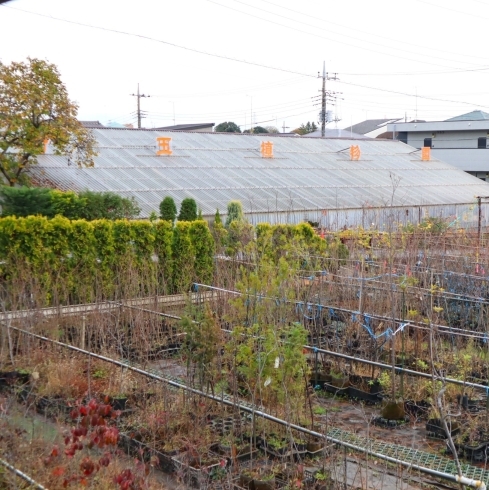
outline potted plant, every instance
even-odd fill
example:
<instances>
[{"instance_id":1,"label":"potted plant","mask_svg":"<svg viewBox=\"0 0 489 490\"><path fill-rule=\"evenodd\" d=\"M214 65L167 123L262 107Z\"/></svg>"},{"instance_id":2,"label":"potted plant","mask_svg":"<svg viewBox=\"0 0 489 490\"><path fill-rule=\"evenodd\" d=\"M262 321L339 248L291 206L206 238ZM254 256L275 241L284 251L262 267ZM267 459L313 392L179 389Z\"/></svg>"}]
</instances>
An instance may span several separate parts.
<instances>
[{"instance_id":1,"label":"potted plant","mask_svg":"<svg viewBox=\"0 0 489 490\"><path fill-rule=\"evenodd\" d=\"M288 451L289 447L289 441L285 438L275 434L269 434L264 440L263 446L266 451L276 455L284 455Z\"/></svg>"},{"instance_id":2,"label":"potted plant","mask_svg":"<svg viewBox=\"0 0 489 490\"><path fill-rule=\"evenodd\" d=\"M253 468L244 470L240 473L239 484L244 488L255 490L271 490L275 489L275 472L273 468L265 462L265 464L258 466L255 465Z\"/></svg>"},{"instance_id":3,"label":"potted plant","mask_svg":"<svg viewBox=\"0 0 489 490\"><path fill-rule=\"evenodd\" d=\"M314 485L314 490L329 490L331 487L331 480L328 474L325 470L319 470L314 473L315 484Z\"/></svg>"},{"instance_id":4,"label":"potted plant","mask_svg":"<svg viewBox=\"0 0 489 490\"><path fill-rule=\"evenodd\" d=\"M307 452L311 455L315 455L322 451L324 448L325 444L325 440L321 438L317 437L310 436L307 440L306 447Z\"/></svg>"},{"instance_id":5,"label":"potted plant","mask_svg":"<svg viewBox=\"0 0 489 490\"><path fill-rule=\"evenodd\" d=\"M440 417L440 413L435 409L430 410L430 417L426 424L426 428L427 436L432 438L439 439L446 439L448 436L445 429L442 419ZM446 422L448 430L449 430L452 437L456 436L460 431L460 425L455 421L447 420Z\"/></svg>"},{"instance_id":6,"label":"potted plant","mask_svg":"<svg viewBox=\"0 0 489 490\"><path fill-rule=\"evenodd\" d=\"M331 381L331 385L336 387L339 388L345 388L349 386L349 376L344 373L340 371L336 371L332 370L330 374L331 374L332 379Z\"/></svg>"}]
</instances>

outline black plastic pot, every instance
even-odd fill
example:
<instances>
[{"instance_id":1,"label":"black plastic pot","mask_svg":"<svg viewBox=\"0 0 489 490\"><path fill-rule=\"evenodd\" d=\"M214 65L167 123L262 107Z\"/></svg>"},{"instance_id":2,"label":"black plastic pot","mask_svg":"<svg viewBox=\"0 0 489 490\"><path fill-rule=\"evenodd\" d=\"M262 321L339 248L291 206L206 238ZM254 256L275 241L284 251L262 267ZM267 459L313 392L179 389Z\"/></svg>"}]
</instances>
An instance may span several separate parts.
<instances>
[{"instance_id":1,"label":"black plastic pot","mask_svg":"<svg viewBox=\"0 0 489 490\"><path fill-rule=\"evenodd\" d=\"M123 411L126 409L126 406L128 398L126 397L115 397L111 399L111 404L114 410L118 410Z\"/></svg>"},{"instance_id":2,"label":"black plastic pot","mask_svg":"<svg viewBox=\"0 0 489 490\"><path fill-rule=\"evenodd\" d=\"M309 440L306 445L306 450L309 452L314 452L312 453L319 451L324 447L325 441L322 439L318 438L314 438Z\"/></svg>"},{"instance_id":3,"label":"black plastic pot","mask_svg":"<svg viewBox=\"0 0 489 490\"><path fill-rule=\"evenodd\" d=\"M16 371L0 371L0 388L10 386L16 384L26 384L29 380L30 375L27 373Z\"/></svg>"},{"instance_id":4,"label":"black plastic pot","mask_svg":"<svg viewBox=\"0 0 489 490\"><path fill-rule=\"evenodd\" d=\"M417 418L426 417L432 405L430 403L423 400L419 401L407 400L405 403L405 411L410 415Z\"/></svg>"},{"instance_id":5,"label":"black plastic pot","mask_svg":"<svg viewBox=\"0 0 489 490\"><path fill-rule=\"evenodd\" d=\"M433 438L444 439L448 437L440 419L436 418L437 419L429 419L426 425L427 436ZM452 422L448 421L447 424L449 432L452 437L456 435L460 432L460 427L456 422Z\"/></svg>"},{"instance_id":6,"label":"black plastic pot","mask_svg":"<svg viewBox=\"0 0 489 490\"><path fill-rule=\"evenodd\" d=\"M326 383L324 383L323 386L324 391L331 393L337 396L348 396L349 388L349 387L340 388Z\"/></svg>"},{"instance_id":7,"label":"black plastic pot","mask_svg":"<svg viewBox=\"0 0 489 490\"><path fill-rule=\"evenodd\" d=\"M253 486L254 490L271 490L275 489L275 479L273 476L272 478L267 480L253 479Z\"/></svg>"},{"instance_id":8,"label":"black plastic pot","mask_svg":"<svg viewBox=\"0 0 489 490\"><path fill-rule=\"evenodd\" d=\"M476 446L470 445L461 445L460 447L463 451L465 458L469 460L472 463L485 463L488 461L489 451L489 440Z\"/></svg>"},{"instance_id":9,"label":"black plastic pot","mask_svg":"<svg viewBox=\"0 0 489 490\"><path fill-rule=\"evenodd\" d=\"M382 401L381 397L379 395L366 392L352 386L348 387L348 396L353 399L373 404L378 403Z\"/></svg>"},{"instance_id":10,"label":"black plastic pot","mask_svg":"<svg viewBox=\"0 0 489 490\"><path fill-rule=\"evenodd\" d=\"M251 475L245 472L242 472L239 476L239 485L243 488L247 489L254 490L254 484L253 479Z\"/></svg>"},{"instance_id":11,"label":"black plastic pot","mask_svg":"<svg viewBox=\"0 0 489 490\"><path fill-rule=\"evenodd\" d=\"M369 392L372 394L381 394L383 390L378 380L373 380L373 381L369 383Z\"/></svg>"}]
</instances>

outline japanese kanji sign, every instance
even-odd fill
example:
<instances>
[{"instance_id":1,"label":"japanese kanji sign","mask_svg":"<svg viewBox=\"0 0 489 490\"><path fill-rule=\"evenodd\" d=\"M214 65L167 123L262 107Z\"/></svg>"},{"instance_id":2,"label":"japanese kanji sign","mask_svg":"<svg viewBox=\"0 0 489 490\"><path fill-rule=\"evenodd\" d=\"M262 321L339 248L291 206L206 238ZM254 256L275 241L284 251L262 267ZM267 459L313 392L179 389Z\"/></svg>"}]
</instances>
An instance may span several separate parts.
<instances>
[{"instance_id":1,"label":"japanese kanji sign","mask_svg":"<svg viewBox=\"0 0 489 490\"><path fill-rule=\"evenodd\" d=\"M267 158L273 158L273 143L269 141L265 141L261 143L261 151L262 157Z\"/></svg>"},{"instance_id":2,"label":"japanese kanji sign","mask_svg":"<svg viewBox=\"0 0 489 490\"><path fill-rule=\"evenodd\" d=\"M157 137L158 149L159 150L155 153L158 155L171 155L172 151L170 147L171 138L169 137Z\"/></svg>"},{"instance_id":3,"label":"japanese kanji sign","mask_svg":"<svg viewBox=\"0 0 489 490\"><path fill-rule=\"evenodd\" d=\"M430 152L431 148L429 147L423 147L421 156L422 161L430 161Z\"/></svg>"},{"instance_id":4,"label":"japanese kanji sign","mask_svg":"<svg viewBox=\"0 0 489 490\"><path fill-rule=\"evenodd\" d=\"M357 161L360 159L361 153L360 147L357 145L352 145L350 148L350 159L353 161Z\"/></svg>"}]
</instances>

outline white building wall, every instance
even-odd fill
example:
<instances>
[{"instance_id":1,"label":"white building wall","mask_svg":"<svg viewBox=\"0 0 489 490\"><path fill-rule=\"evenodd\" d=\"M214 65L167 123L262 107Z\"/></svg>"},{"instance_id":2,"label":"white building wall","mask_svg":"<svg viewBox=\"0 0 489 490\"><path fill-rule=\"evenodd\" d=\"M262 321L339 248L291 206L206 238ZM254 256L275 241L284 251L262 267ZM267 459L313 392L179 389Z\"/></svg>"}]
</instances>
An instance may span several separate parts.
<instances>
[{"instance_id":1,"label":"white building wall","mask_svg":"<svg viewBox=\"0 0 489 490\"><path fill-rule=\"evenodd\" d=\"M407 143L412 146L419 148L424 147L424 138L432 138L432 148L449 148L458 149L462 148L471 149L478 149L478 137L487 137L488 133L486 130L475 130L473 131L429 131L408 133ZM486 156L489 160L489 155Z\"/></svg>"}]
</instances>

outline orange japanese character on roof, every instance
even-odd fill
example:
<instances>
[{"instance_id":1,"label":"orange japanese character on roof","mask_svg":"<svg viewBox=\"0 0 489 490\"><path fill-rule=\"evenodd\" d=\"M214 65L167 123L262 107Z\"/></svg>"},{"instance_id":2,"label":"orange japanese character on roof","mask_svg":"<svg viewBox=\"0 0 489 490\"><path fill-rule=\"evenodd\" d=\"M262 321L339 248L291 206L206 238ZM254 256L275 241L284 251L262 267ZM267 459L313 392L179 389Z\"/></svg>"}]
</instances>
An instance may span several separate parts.
<instances>
[{"instance_id":1,"label":"orange japanese character on roof","mask_svg":"<svg viewBox=\"0 0 489 490\"><path fill-rule=\"evenodd\" d=\"M273 143L269 141L263 141L261 144L261 151L262 157L267 158L273 158Z\"/></svg>"},{"instance_id":2,"label":"orange japanese character on roof","mask_svg":"<svg viewBox=\"0 0 489 490\"><path fill-rule=\"evenodd\" d=\"M431 148L429 147L423 147L421 156L422 161L430 161L431 158L430 157Z\"/></svg>"},{"instance_id":3,"label":"orange japanese character on roof","mask_svg":"<svg viewBox=\"0 0 489 490\"><path fill-rule=\"evenodd\" d=\"M350 159L353 161L357 161L360 159L361 153L360 147L357 145L353 145L351 146L350 147Z\"/></svg>"},{"instance_id":4,"label":"orange japanese character on roof","mask_svg":"<svg viewBox=\"0 0 489 490\"><path fill-rule=\"evenodd\" d=\"M158 155L171 155L172 153L171 146L170 148L171 138L169 137L157 137L158 149L159 150L155 153Z\"/></svg>"}]
</instances>

